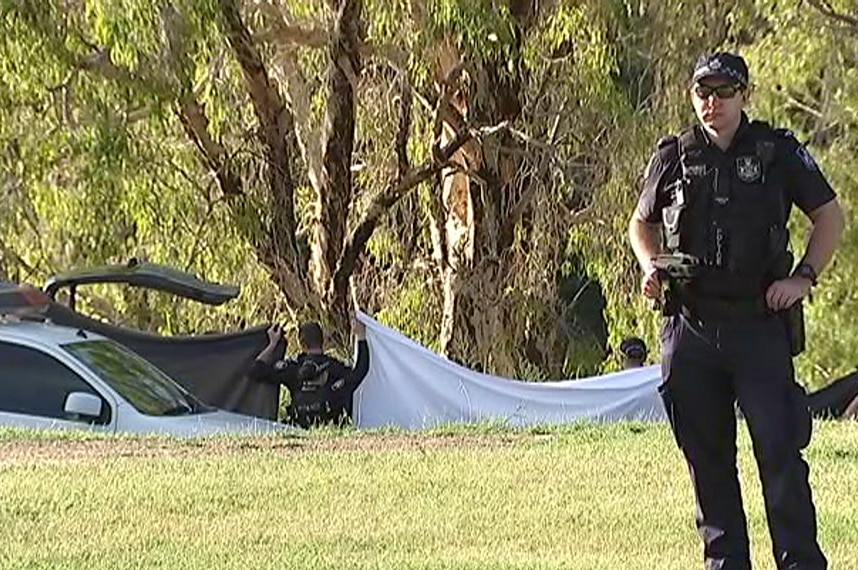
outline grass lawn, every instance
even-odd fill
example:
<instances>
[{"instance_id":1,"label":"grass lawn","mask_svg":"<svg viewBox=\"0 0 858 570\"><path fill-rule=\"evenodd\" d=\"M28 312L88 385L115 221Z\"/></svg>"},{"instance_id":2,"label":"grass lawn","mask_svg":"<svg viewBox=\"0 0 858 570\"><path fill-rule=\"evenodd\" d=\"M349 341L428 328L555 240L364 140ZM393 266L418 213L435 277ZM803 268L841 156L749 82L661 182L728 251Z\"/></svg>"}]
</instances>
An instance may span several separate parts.
<instances>
[{"instance_id":1,"label":"grass lawn","mask_svg":"<svg viewBox=\"0 0 858 570\"><path fill-rule=\"evenodd\" d=\"M609 570L632 569L690 570L702 568L700 545L693 526L693 501L687 471L666 425L621 424L608 426L583 425L524 430L479 426L413 434L397 432L323 431L309 435L248 438L215 438L196 441L0 431L0 569L124 569L128 568L223 569L540 569ZM821 540L834 570L858 568L858 423L817 423L813 442L807 452L821 527ZM756 569L774 569L759 488L747 434L742 430L740 459Z\"/></svg>"}]
</instances>

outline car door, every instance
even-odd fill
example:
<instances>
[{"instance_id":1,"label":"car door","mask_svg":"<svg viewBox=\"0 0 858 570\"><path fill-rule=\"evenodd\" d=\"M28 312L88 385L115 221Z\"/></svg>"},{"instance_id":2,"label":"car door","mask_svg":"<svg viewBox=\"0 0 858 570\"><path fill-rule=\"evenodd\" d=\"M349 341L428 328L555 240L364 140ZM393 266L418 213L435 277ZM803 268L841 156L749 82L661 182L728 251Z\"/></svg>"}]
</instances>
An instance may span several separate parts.
<instances>
[{"instance_id":1,"label":"car door","mask_svg":"<svg viewBox=\"0 0 858 570\"><path fill-rule=\"evenodd\" d=\"M105 432L113 432L115 428L114 411L111 402L78 373L51 355L39 349L6 341L0 341L0 409L0 425L27 428L88 429ZM67 396L74 392L82 392L96 396L102 401L101 414L98 418L70 418L64 411Z\"/></svg>"}]
</instances>

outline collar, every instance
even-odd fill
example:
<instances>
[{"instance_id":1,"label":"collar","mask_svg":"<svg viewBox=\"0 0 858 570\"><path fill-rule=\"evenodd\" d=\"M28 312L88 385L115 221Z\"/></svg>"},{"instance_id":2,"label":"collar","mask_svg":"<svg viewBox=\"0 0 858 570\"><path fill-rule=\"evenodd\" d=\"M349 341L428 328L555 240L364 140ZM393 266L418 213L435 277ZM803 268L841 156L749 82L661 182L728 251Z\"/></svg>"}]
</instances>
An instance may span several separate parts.
<instances>
[{"instance_id":1,"label":"collar","mask_svg":"<svg viewBox=\"0 0 858 570\"><path fill-rule=\"evenodd\" d=\"M724 152L725 154L731 152L738 144L747 135L750 130L750 121L746 113L742 111L739 125L728 147ZM710 138L703 127L698 123L695 127L695 135L699 142L709 149L721 151Z\"/></svg>"}]
</instances>

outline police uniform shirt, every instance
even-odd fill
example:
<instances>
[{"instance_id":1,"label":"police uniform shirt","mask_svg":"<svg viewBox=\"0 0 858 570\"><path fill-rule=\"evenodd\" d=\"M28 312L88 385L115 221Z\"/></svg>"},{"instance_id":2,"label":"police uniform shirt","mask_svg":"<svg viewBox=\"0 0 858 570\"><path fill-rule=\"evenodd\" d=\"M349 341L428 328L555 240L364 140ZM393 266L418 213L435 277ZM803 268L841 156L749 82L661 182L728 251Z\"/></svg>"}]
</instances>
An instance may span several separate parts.
<instances>
[{"instance_id":1,"label":"police uniform shirt","mask_svg":"<svg viewBox=\"0 0 858 570\"><path fill-rule=\"evenodd\" d=\"M776 145L774 161L770 168L786 169L782 178L788 184L783 188L787 218L793 203L807 215L835 198L835 194L814 160L805 147L799 143L789 131L779 131L775 137ZM643 177L643 186L637 205L638 216L648 224L661 224L661 210L670 205L672 199L668 187L682 175L677 142L671 144L660 144L658 149L652 156ZM716 158L719 162L725 158L732 158L738 144L750 131L750 122L743 112L740 125L727 151L722 151L708 138L700 124L694 127L695 136L708 147L708 152L720 153Z\"/></svg>"}]
</instances>

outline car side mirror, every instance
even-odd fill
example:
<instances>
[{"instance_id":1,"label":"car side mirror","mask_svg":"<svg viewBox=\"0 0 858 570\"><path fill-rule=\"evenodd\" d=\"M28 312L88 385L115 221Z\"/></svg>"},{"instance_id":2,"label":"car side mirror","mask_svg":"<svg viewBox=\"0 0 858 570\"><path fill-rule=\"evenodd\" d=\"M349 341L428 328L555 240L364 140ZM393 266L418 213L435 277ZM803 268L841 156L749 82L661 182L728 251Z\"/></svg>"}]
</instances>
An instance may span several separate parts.
<instances>
[{"instance_id":1,"label":"car side mirror","mask_svg":"<svg viewBox=\"0 0 858 570\"><path fill-rule=\"evenodd\" d=\"M101 416L103 403L101 398L95 395L84 392L72 392L67 395L64 407L64 411L68 417L84 420L97 419Z\"/></svg>"}]
</instances>

